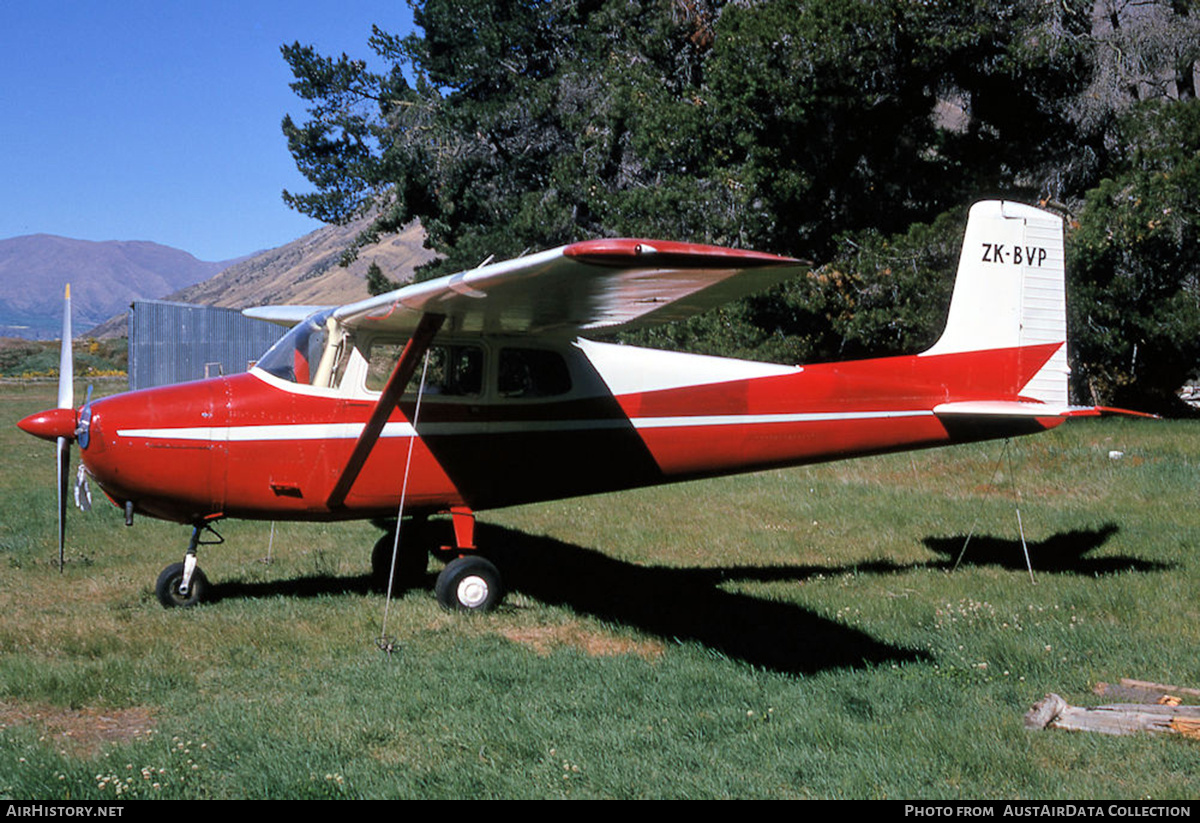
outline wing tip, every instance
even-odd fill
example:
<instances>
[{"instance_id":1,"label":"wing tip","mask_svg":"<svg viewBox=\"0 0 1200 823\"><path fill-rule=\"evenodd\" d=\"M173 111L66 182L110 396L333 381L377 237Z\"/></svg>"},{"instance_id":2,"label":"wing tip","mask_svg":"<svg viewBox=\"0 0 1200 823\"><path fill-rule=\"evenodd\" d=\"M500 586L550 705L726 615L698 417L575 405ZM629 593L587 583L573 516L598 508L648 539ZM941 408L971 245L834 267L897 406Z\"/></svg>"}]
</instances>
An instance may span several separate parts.
<instances>
[{"instance_id":1,"label":"wing tip","mask_svg":"<svg viewBox=\"0 0 1200 823\"><path fill-rule=\"evenodd\" d=\"M303 321L313 314L333 308L333 306L301 305L265 305L241 309L241 314L250 319L260 320L287 327L293 326Z\"/></svg>"},{"instance_id":2,"label":"wing tip","mask_svg":"<svg viewBox=\"0 0 1200 823\"><path fill-rule=\"evenodd\" d=\"M813 265L808 261L764 252L684 242L630 238L603 238L574 243L563 248L563 255L580 261L604 265L627 265L633 262L656 265L669 262L673 266L709 267L716 263L724 267L745 268L772 266L796 266Z\"/></svg>"}]
</instances>

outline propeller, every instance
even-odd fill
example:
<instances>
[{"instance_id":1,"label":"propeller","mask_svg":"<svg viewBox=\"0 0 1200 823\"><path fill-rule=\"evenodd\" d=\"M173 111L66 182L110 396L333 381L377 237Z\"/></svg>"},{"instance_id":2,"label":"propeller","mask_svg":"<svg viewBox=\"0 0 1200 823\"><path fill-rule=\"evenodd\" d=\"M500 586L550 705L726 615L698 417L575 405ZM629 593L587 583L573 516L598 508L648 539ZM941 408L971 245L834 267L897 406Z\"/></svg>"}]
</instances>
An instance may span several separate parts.
<instances>
[{"instance_id":1,"label":"propeller","mask_svg":"<svg viewBox=\"0 0 1200 823\"><path fill-rule=\"evenodd\" d=\"M92 391L89 385L87 403L81 412L74 409L74 386L70 287L68 283L64 296L64 311L59 372L58 400L56 408L34 413L20 420L17 424L23 431L56 444L56 463L58 487L58 536L60 573L65 570L65 542L67 495L70 460L70 444L77 440L84 449L88 444L91 415L90 403ZM86 486L86 467L80 466L82 478L77 480L76 495L82 509L90 503L90 491Z\"/></svg>"},{"instance_id":2,"label":"propeller","mask_svg":"<svg viewBox=\"0 0 1200 823\"><path fill-rule=\"evenodd\" d=\"M60 357L58 396L57 409L73 409L74 403L72 335L70 285L65 287L63 324ZM58 436L56 440L57 450L58 510L58 540L60 573L64 572L67 492L70 458L70 443L73 438Z\"/></svg>"}]
</instances>

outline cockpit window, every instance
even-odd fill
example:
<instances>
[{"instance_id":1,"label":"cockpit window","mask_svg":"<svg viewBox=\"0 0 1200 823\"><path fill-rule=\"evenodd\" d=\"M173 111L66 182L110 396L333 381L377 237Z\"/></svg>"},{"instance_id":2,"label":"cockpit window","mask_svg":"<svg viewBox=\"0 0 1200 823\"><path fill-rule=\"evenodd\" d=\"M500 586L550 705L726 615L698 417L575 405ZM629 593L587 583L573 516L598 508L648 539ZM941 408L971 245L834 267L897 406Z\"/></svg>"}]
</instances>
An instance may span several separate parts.
<instances>
[{"instance_id":1,"label":"cockpit window","mask_svg":"<svg viewBox=\"0 0 1200 823\"><path fill-rule=\"evenodd\" d=\"M326 321L333 310L328 310L311 316L294 327L262 356L256 365L261 369L279 378L296 383L311 384L315 378L327 341Z\"/></svg>"},{"instance_id":2,"label":"cockpit window","mask_svg":"<svg viewBox=\"0 0 1200 823\"><path fill-rule=\"evenodd\" d=\"M450 344L433 345L429 351L428 367L425 373L425 393L451 397L478 397L483 391L483 351L479 346ZM404 347L403 343L380 341L371 345L368 357L367 388L372 391L382 391ZM420 385L423 363L416 370L406 389L406 393L415 395Z\"/></svg>"}]
</instances>

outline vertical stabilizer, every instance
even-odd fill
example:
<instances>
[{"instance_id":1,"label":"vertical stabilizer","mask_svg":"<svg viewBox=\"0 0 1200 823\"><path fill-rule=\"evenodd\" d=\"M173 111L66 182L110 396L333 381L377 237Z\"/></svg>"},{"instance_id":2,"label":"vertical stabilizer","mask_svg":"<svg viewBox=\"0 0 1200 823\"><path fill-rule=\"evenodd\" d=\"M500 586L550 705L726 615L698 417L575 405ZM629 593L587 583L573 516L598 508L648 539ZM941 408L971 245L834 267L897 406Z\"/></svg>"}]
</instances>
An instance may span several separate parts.
<instances>
[{"instance_id":1,"label":"vertical stabilizer","mask_svg":"<svg viewBox=\"0 0 1200 823\"><path fill-rule=\"evenodd\" d=\"M971 207L945 332L926 355L933 355L1039 346L1043 353L1047 344L1060 344L1051 357L1025 385L1012 387L1023 399L1065 405L1068 400L1063 222L1059 216L1029 206L1005 201L982 201Z\"/></svg>"}]
</instances>

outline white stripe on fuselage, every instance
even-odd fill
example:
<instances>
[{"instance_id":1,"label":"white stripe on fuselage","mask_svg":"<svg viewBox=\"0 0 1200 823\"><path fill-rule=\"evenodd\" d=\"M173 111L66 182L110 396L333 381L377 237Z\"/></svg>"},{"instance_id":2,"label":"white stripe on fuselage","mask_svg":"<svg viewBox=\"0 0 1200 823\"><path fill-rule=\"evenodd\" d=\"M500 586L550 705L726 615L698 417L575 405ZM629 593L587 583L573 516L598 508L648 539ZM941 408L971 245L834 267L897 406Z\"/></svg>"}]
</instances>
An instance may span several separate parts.
<instances>
[{"instance_id":1,"label":"white stripe on fuselage","mask_svg":"<svg viewBox=\"0 0 1200 823\"><path fill-rule=\"evenodd\" d=\"M355 439L361 435L364 425L360 423L317 423L307 424L252 425L248 426L123 429L117 431L119 437L135 438L219 442L287 441L294 440ZM409 422L390 422L384 425L382 437L409 437L415 432Z\"/></svg>"},{"instance_id":2,"label":"white stripe on fuselage","mask_svg":"<svg viewBox=\"0 0 1200 823\"><path fill-rule=\"evenodd\" d=\"M932 416L933 412L929 410L881 410L862 412L828 412L728 415L710 415L635 418L631 420L636 429L706 426L751 425L884 419Z\"/></svg>"},{"instance_id":3,"label":"white stripe on fuselage","mask_svg":"<svg viewBox=\"0 0 1200 823\"><path fill-rule=\"evenodd\" d=\"M631 425L636 429L651 429L784 424L906 418L934 416L931 410L880 410L861 412L830 412L642 417L625 419L579 419L446 423L429 423L421 425L422 435L481 434L613 429ZM363 423L316 423L217 427L118 429L117 436L129 438L215 442L252 442L357 439L363 430ZM390 438L411 437L415 431L408 422L390 422L385 425L381 437Z\"/></svg>"}]
</instances>

